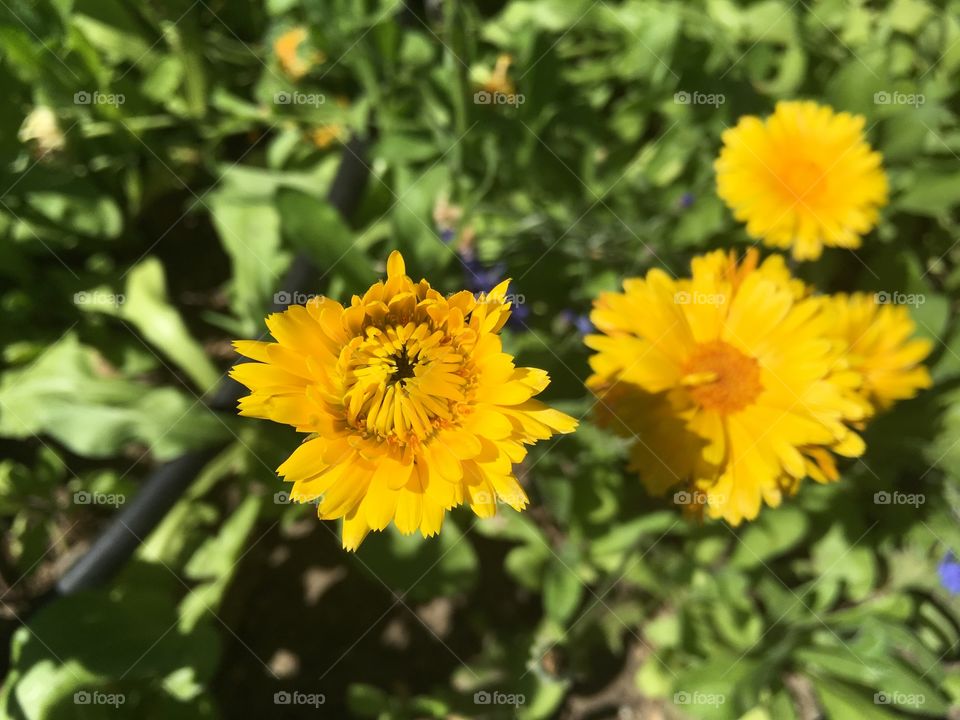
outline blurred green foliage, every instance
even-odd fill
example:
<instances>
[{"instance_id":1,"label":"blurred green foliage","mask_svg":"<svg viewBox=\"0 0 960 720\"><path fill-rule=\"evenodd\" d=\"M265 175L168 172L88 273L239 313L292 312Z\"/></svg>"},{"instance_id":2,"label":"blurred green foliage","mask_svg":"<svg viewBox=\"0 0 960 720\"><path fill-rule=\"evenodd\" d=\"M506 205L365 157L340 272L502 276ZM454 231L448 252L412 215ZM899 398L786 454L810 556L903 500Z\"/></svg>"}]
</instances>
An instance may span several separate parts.
<instances>
[{"instance_id":1,"label":"blurred green foliage","mask_svg":"<svg viewBox=\"0 0 960 720\"><path fill-rule=\"evenodd\" d=\"M960 704L960 612L937 578L937 562L959 543L960 338L956 327L958 272L960 1L944 1L525 0L428 3L411 15L398 0L199 0L41 0L0 3L0 167L0 347L0 521L3 525L0 608L11 647L0 717L20 719L356 716L396 720L430 717L614 717L679 717L767 719L945 717ZM779 98L810 97L867 116L867 136L884 154L893 194L880 226L856 254L836 250L798 272L824 291L863 289L923 295L914 315L921 333L934 339L936 388L877 420L867 431L868 454L831 486L806 485L796 499L741 528L685 522L671 504L652 500L624 470L624 447L586 422L575 436L536 448L520 473L533 499L531 510L478 523L468 512L454 515L438 539L372 536L355 557L341 553L333 529L311 518L311 508L284 504L273 470L297 440L292 432L213 413L202 402L231 360L228 338L262 336L264 315L295 253L307 253L323 272L317 291L343 299L382 272L389 249L401 248L411 271L450 292L472 282L463 262L511 278L527 302L505 341L524 363L551 370L550 402L578 416L587 415L586 356L576 324L596 293L655 266L683 273L692 254L714 247L745 247L748 239L714 194L712 165L723 131L745 113L765 114ZM215 442L227 445L110 586L43 606L25 625L25 614L117 510L76 497L128 497L157 462ZM344 148L314 135L329 129L372 138L367 157L372 176L358 213L344 222L325 199ZM477 104L473 96L504 52L520 104ZM310 68L294 79L276 57L275 41L295 26L308 29L295 55ZM917 506L876 504L875 492L920 493ZM276 693L323 694L324 706L277 704ZM684 103L682 92L723 97L712 105Z\"/></svg>"}]
</instances>

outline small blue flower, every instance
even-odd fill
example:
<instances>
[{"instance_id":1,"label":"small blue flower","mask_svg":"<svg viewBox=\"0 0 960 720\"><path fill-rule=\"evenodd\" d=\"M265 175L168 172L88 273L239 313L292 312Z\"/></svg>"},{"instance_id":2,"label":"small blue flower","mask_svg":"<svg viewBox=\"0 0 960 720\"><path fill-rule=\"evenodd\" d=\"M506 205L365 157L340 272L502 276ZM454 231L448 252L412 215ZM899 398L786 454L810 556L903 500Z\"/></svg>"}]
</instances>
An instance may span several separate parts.
<instances>
[{"instance_id":1,"label":"small blue flower","mask_svg":"<svg viewBox=\"0 0 960 720\"><path fill-rule=\"evenodd\" d=\"M569 309L561 311L561 316L566 322L574 327L580 335L587 335L593 332L594 328L587 314L579 314Z\"/></svg>"},{"instance_id":2,"label":"small blue flower","mask_svg":"<svg viewBox=\"0 0 960 720\"><path fill-rule=\"evenodd\" d=\"M471 253L463 253L463 258L465 285L472 293L487 292L501 282L507 269L506 264L498 262L488 268Z\"/></svg>"},{"instance_id":3,"label":"small blue flower","mask_svg":"<svg viewBox=\"0 0 960 720\"><path fill-rule=\"evenodd\" d=\"M941 582L944 588L952 594L960 594L960 562L958 562L952 552L947 552L940 564L938 570Z\"/></svg>"},{"instance_id":4,"label":"small blue flower","mask_svg":"<svg viewBox=\"0 0 960 720\"><path fill-rule=\"evenodd\" d=\"M679 209L687 209L692 206L692 205L695 200L695 197L692 193L688 192L682 195L678 203Z\"/></svg>"}]
</instances>

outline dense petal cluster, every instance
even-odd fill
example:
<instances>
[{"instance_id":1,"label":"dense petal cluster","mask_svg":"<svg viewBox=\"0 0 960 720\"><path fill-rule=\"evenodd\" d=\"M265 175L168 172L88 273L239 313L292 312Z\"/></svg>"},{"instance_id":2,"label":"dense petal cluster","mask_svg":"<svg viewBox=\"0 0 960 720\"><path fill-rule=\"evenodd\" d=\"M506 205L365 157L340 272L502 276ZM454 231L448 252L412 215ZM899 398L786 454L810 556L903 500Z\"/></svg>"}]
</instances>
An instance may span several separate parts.
<instances>
[{"instance_id":1,"label":"dense petal cluster","mask_svg":"<svg viewBox=\"0 0 960 720\"><path fill-rule=\"evenodd\" d=\"M933 349L930 340L914 338L916 326L906 305L891 304L886 293L836 294L824 299L828 312L834 320L836 333L845 346L846 363L861 376L860 394L869 406L871 414L888 408L896 401L913 397L919 390L931 387L932 381L928 371L922 363Z\"/></svg>"},{"instance_id":2,"label":"dense petal cluster","mask_svg":"<svg viewBox=\"0 0 960 720\"><path fill-rule=\"evenodd\" d=\"M861 235L867 233L877 222L879 208L886 204L888 188L880 154L872 150L863 138L864 118L806 101L778 102L774 114L764 119L753 116L742 117L736 126L723 133L723 148L715 164L718 194L733 211L736 218L745 223L748 234L772 247L792 248L793 256L800 261L819 258L824 245L851 248L859 247Z\"/></svg>"},{"instance_id":3,"label":"dense petal cluster","mask_svg":"<svg viewBox=\"0 0 960 720\"><path fill-rule=\"evenodd\" d=\"M277 471L293 485L291 497L301 503L319 499L318 513L321 519L343 518L343 546L355 550L370 530L383 530L392 520L403 534L419 530L426 538L439 532L446 511L467 502L481 518L495 514L497 499L520 511L528 499L513 475L513 465L524 460L527 444L575 429L576 421L533 398L549 384L546 371L516 367L511 356L503 352L498 333L511 313L506 281L480 297L464 291L445 298L425 280L415 283L406 275L403 258L395 251L389 258L387 280L376 283L362 296L354 296L348 308L331 299L317 298L266 318L275 342L237 341L237 351L258 362L236 365L231 375L252 391L240 401L240 414L286 423L310 435Z\"/></svg>"},{"instance_id":4,"label":"dense petal cluster","mask_svg":"<svg viewBox=\"0 0 960 720\"><path fill-rule=\"evenodd\" d=\"M823 302L790 276L781 257L775 256L760 264L754 251L741 262L720 251L693 260L690 279L672 279L660 270L651 270L645 278L626 279L623 292L601 294L590 317L600 333L586 339L594 351L588 385L599 397L601 423L634 439L630 463L654 495L678 488L675 498L690 509L735 523L755 518L764 502L775 507L808 476L823 480L834 478L832 455L859 456L865 446L852 427L869 412L858 395L860 377L845 361L845 345L837 339L833 321Z\"/></svg>"}]
</instances>

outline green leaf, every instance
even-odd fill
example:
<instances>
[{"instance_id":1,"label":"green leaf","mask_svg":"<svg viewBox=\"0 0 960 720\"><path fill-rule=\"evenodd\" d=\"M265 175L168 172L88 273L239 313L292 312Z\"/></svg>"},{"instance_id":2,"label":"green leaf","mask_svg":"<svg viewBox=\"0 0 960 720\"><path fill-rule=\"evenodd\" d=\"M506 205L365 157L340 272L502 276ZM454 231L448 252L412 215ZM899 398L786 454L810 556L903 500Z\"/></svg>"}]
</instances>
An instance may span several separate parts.
<instances>
[{"instance_id":1,"label":"green leaf","mask_svg":"<svg viewBox=\"0 0 960 720\"><path fill-rule=\"evenodd\" d=\"M579 606L585 589L583 584L575 569L575 558L567 557L564 561L556 557L547 565L543 585L543 599L544 607L547 617L562 625L566 624L571 618Z\"/></svg>"},{"instance_id":2,"label":"green leaf","mask_svg":"<svg viewBox=\"0 0 960 720\"><path fill-rule=\"evenodd\" d=\"M814 545L812 553L813 567L820 586L828 585L830 581L844 581L849 598L859 600L866 598L873 588L877 578L876 557L870 548L862 544L851 545L843 526L837 522L829 532Z\"/></svg>"},{"instance_id":3,"label":"green leaf","mask_svg":"<svg viewBox=\"0 0 960 720\"><path fill-rule=\"evenodd\" d=\"M811 679L827 716L831 718L869 718L873 720L896 720L899 716L888 710L884 705L872 701L866 693L845 683L827 680L814 675Z\"/></svg>"},{"instance_id":4,"label":"green leaf","mask_svg":"<svg viewBox=\"0 0 960 720\"><path fill-rule=\"evenodd\" d=\"M171 388L154 388L109 375L104 362L95 351L80 344L74 335L68 334L28 366L4 373L0 386L0 436L21 438L46 433L77 454L92 457L107 457L120 452L127 443L138 441L146 444L155 456L162 459L171 457L187 449L201 447L218 441L225 435L225 426L193 398L189 398Z\"/></svg>"},{"instance_id":5,"label":"green leaf","mask_svg":"<svg viewBox=\"0 0 960 720\"><path fill-rule=\"evenodd\" d=\"M188 578L210 581L193 589L180 604L180 628L188 632L194 628L206 612L216 612L223 595L243 554L249 535L257 520L262 502L260 497L251 495L247 497L225 522L216 536L208 539L191 557L184 568L184 573Z\"/></svg>"},{"instance_id":6,"label":"green leaf","mask_svg":"<svg viewBox=\"0 0 960 720\"><path fill-rule=\"evenodd\" d=\"M322 275L334 274L344 277L348 286L358 291L364 289L375 280L376 275L357 244L352 232L344 223L336 209L326 201L293 189L281 189L278 194L277 205L282 218L283 233L293 245L306 252L313 260Z\"/></svg>"},{"instance_id":7,"label":"green leaf","mask_svg":"<svg viewBox=\"0 0 960 720\"><path fill-rule=\"evenodd\" d=\"M184 569L185 576L198 580L219 578L229 574L244 547L247 537L257 518L261 504L261 498L256 496L247 496L223 525L218 534L208 539L189 560Z\"/></svg>"},{"instance_id":8,"label":"green leaf","mask_svg":"<svg viewBox=\"0 0 960 720\"><path fill-rule=\"evenodd\" d=\"M912 177L907 191L894 200L895 206L901 210L931 217L941 217L960 202L960 193L956 190L960 184L960 173L946 169L922 168L911 173Z\"/></svg>"},{"instance_id":9,"label":"green leaf","mask_svg":"<svg viewBox=\"0 0 960 720\"><path fill-rule=\"evenodd\" d=\"M47 220L68 231L83 235L111 239L119 236L123 226L122 215L114 200L107 196L100 196L80 192L72 194L54 191L38 191L27 194L26 201L29 207Z\"/></svg>"},{"instance_id":10,"label":"green leaf","mask_svg":"<svg viewBox=\"0 0 960 720\"><path fill-rule=\"evenodd\" d=\"M184 372L202 392L210 391L220 378L220 373L206 355L203 349L191 335L177 309L171 305L167 297L165 274L162 264L155 258L147 258L129 270L125 292L116 303L99 303L81 304L81 308L110 313L132 324L147 341L155 352L159 352ZM97 292L90 294L95 299L102 296Z\"/></svg>"},{"instance_id":11,"label":"green leaf","mask_svg":"<svg viewBox=\"0 0 960 720\"><path fill-rule=\"evenodd\" d=\"M347 702L351 712L360 717L375 718L387 709L389 701L388 696L380 689L371 685L359 683L353 683L347 688Z\"/></svg>"},{"instance_id":12,"label":"green leaf","mask_svg":"<svg viewBox=\"0 0 960 720\"><path fill-rule=\"evenodd\" d=\"M227 190L221 190L213 194L210 203L213 222L223 246L231 260L232 269L229 290L233 312L241 320L241 332L248 337L259 337L263 331L263 319L277 290L292 290L279 287L282 273L289 261L289 256L281 250L280 216L271 198L267 196L243 196Z\"/></svg>"},{"instance_id":13,"label":"green leaf","mask_svg":"<svg viewBox=\"0 0 960 720\"><path fill-rule=\"evenodd\" d=\"M733 566L744 568L756 566L788 551L802 541L807 534L809 522L805 512L791 505L784 505L778 508L761 513L757 520L747 525L740 535L732 557Z\"/></svg>"},{"instance_id":14,"label":"green leaf","mask_svg":"<svg viewBox=\"0 0 960 720\"><path fill-rule=\"evenodd\" d=\"M216 635L209 628L187 635L171 631L175 624L172 598L151 587L137 587L122 584L111 592L88 592L61 599L45 607L25 626L14 633L11 667L20 676L11 698L19 707L20 713L13 716L41 720L62 720L78 716L73 694L78 691L99 690L106 693L122 692L117 682L123 677L128 683L159 679L186 667L193 668L198 678L209 679L218 647ZM138 697L126 691L122 706L124 713L136 710ZM158 572L168 577L168 570L159 567ZM149 705L152 698L142 698Z\"/></svg>"},{"instance_id":15,"label":"green leaf","mask_svg":"<svg viewBox=\"0 0 960 720\"><path fill-rule=\"evenodd\" d=\"M768 679L764 676L771 670L751 657L724 653L713 657L706 662L688 667L674 675L673 695L669 698L677 710L693 717L715 720L735 720L747 709L756 706L759 690Z\"/></svg>"},{"instance_id":16,"label":"green leaf","mask_svg":"<svg viewBox=\"0 0 960 720\"><path fill-rule=\"evenodd\" d=\"M614 524L607 533L592 540L589 550L592 557L597 558L620 554L636 547L643 538L650 535L662 535L668 532L674 527L682 523L675 512L669 511L661 511L648 513L634 519Z\"/></svg>"}]
</instances>

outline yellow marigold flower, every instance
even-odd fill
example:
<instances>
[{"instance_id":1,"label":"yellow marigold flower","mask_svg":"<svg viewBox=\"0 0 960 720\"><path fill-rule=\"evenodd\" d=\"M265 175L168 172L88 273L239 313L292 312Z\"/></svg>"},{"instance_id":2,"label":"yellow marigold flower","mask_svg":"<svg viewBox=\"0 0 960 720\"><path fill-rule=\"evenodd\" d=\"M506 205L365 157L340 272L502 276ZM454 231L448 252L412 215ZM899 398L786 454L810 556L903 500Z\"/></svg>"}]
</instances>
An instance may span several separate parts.
<instances>
[{"instance_id":1,"label":"yellow marigold flower","mask_svg":"<svg viewBox=\"0 0 960 720\"><path fill-rule=\"evenodd\" d=\"M930 387L932 383L929 373L922 363L933 349L929 340L913 338L916 326L906 306L889 303L883 293L855 293L850 295L840 294L825 299L828 314L834 319L836 332L845 344L847 360L850 367L862 376L861 394L874 410L881 411L890 407L895 401L914 397L919 390Z\"/></svg>"},{"instance_id":2,"label":"yellow marigold flower","mask_svg":"<svg viewBox=\"0 0 960 720\"><path fill-rule=\"evenodd\" d=\"M601 334L588 336L585 343L597 353L589 359L593 373L587 383L600 399L599 422L635 439L631 452L631 465L654 495L679 486L678 502L734 524L756 517L763 502L775 507L808 476L831 480L818 468L824 454L861 455L865 445L850 425L864 417L864 405L851 396L850 386L859 378L842 364L843 345L830 336L833 325L821 302L790 277L781 258L773 257L759 265L754 251L740 264L721 251L693 260L691 278L676 280L655 268L644 278L626 279L623 293L604 293L597 299L590 319Z\"/></svg>"},{"instance_id":3,"label":"yellow marigold flower","mask_svg":"<svg viewBox=\"0 0 960 720\"><path fill-rule=\"evenodd\" d=\"M293 80L298 80L308 73L315 64L323 62L325 58L321 52L313 51L308 57L304 57L301 47L308 40L308 32L306 28L299 26L286 31L274 41L274 52L284 72Z\"/></svg>"},{"instance_id":4,"label":"yellow marigold flower","mask_svg":"<svg viewBox=\"0 0 960 720\"><path fill-rule=\"evenodd\" d=\"M345 141L348 135L348 130L344 125L338 122L332 122L320 125L312 129L308 134L310 141L319 149L325 149L331 146L335 143ZM348 98L340 96L336 98L336 105L342 110L346 110L350 108L350 102Z\"/></svg>"},{"instance_id":5,"label":"yellow marigold flower","mask_svg":"<svg viewBox=\"0 0 960 720\"><path fill-rule=\"evenodd\" d=\"M502 93L506 95L511 95L515 93L515 85L509 77L508 72L513 60L512 56L508 54L502 54L498 56L494 69L488 73L481 83L481 88L491 93Z\"/></svg>"},{"instance_id":6,"label":"yellow marigold flower","mask_svg":"<svg viewBox=\"0 0 960 720\"><path fill-rule=\"evenodd\" d=\"M312 143L319 149L326 149L335 143L343 140L346 135L346 130L342 125L334 123L316 127L310 132L309 136Z\"/></svg>"},{"instance_id":7,"label":"yellow marigold flower","mask_svg":"<svg viewBox=\"0 0 960 720\"><path fill-rule=\"evenodd\" d=\"M738 220L746 223L747 233L773 247L790 248L796 260L813 260L820 256L824 245L851 248L860 247L860 236L868 232L877 222L879 208L886 204L888 188L880 154L872 150L863 137L864 117L843 112L839 113L810 101L777 103L773 116L762 119L752 116L742 117L736 126L723 132L723 148L715 164L718 194L733 211Z\"/></svg>"},{"instance_id":8,"label":"yellow marigold flower","mask_svg":"<svg viewBox=\"0 0 960 720\"><path fill-rule=\"evenodd\" d=\"M467 502L480 518L495 515L497 498L519 511L527 505L527 497L514 475L512 466L525 458L527 444L575 430L576 420L533 399L550 383L545 370L515 367L513 357L503 352L498 333L510 315L506 281L479 297L465 290L446 298L423 279L416 284L406 273L402 255L394 251L388 259L386 281L380 281L346 307L328 298L317 298L268 317L266 323L276 342L236 341L237 352L259 362L236 365L230 374L253 392L239 403L240 414L288 424L309 435L277 471L292 485L291 498L301 502L319 499L318 514L321 519L343 518L342 546L354 551L370 530L383 530L392 520L402 533L421 532L424 537L438 534L446 511Z\"/></svg>"}]
</instances>

